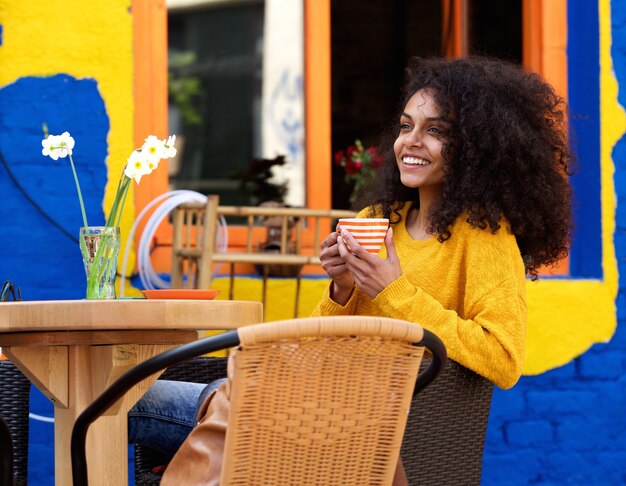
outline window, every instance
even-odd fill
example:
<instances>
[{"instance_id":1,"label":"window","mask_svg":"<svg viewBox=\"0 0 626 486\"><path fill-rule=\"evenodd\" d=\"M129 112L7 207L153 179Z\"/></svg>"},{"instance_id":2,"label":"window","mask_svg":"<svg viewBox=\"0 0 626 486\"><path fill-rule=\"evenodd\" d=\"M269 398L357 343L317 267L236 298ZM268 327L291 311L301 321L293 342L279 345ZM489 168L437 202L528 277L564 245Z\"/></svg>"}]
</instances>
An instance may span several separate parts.
<instances>
[{"instance_id":1,"label":"window","mask_svg":"<svg viewBox=\"0 0 626 486\"><path fill-rule=\"evenodd\" d=\"M170 184L172 189L187 189L219 195L223 204L257 204L241 186L241 178L249 175L254 159L273 159L284 155L287 164L273 169L273 179L277 182L288 182L288 191L284 201L294 205L304 205L305 196L304 139L304 115L302 17L302 2L290 0L189 0L180 8L170 7L168 16L170 89L170 133L180 134L180 157L170 164Z\"/></svg>"},{"instance_id":2,"label":"window","mask_svg":"<svg viewBox=\"0 0 626 486\"><path fill-rule=\"evenodd\" d=\"M170 165L170 182L174 189L190 189L206 194L218 194L224 203L246 203L245 195L238 191L239 184L235 177L238 172L246 171L252 159L261 155L260 111L263 61L262 56L264 7L261 2L231 4L218 4L214 6L170 12L168 20L170 79L170 94L174 80L187 81L192 88L188 94L187 105L182 104L170 95L170 110L169 114L170 132L180 134L181 157ZM197 89L193 89L194 81Z\"/></svg>"}]
</instances>

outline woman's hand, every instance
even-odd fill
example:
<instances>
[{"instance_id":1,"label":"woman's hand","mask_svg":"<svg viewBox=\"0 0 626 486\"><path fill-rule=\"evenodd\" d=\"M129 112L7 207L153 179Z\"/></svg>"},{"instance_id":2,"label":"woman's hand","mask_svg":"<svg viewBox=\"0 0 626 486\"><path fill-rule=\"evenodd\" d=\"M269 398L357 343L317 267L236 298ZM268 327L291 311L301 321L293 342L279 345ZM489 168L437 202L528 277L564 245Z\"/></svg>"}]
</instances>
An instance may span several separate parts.
<instances>
[{"instance_id":1,"label":"woman's hand","mask_svg":"<svg viewBox=\"0 0 626 486\"><path fill-rule=\"evenodd\" d=\"M331 289L331 298L340 305L345 305L348 301L354 287L355 281L352 275L348 269L345 262L340 255L338 245L338 232L332 232L323 240L320 246L320 261L322 267L333 281Z\"/></svg>"},{"instance_id":2,"label":"woman's hand","mask_svg":"<svg viewBox=\"0 0 626 486\"><path fill-rule=\"evenodd\" d=\"M387 258L384 260L379 257L364 250L348 231L342 230L337 244L340 257L351 274L357 286L372 299L391 283L399 278L402 274L402 269L399 262L393 241L392 229L389 228L384 240L387 251Z\"/></svg>"}]
</instances>

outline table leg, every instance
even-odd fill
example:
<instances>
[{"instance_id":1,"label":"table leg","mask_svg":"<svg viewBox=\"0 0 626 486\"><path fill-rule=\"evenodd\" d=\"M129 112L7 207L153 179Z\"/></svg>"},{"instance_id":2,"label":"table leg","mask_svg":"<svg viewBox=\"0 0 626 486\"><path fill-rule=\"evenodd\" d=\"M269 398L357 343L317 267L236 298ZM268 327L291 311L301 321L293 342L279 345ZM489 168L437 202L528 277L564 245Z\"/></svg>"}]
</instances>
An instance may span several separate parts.
<instances>
[{"instance_id":1,"label":"table leg","mask_svg":"<svg viewBox=\"0 0 626 486\"><path fill-rule=\"evenodd\" d=\"M35 353L32 348L10 348L9 353L31 370L42 368L47 370L46 377L35 381L53 401L55 408L55 485L72 485L70 442L73 425L78 415L111 383L132 366L170 348L175 345L144 345L77 346L59 347L67 351L67 359L57 361L55 367L50 359L50 348ZM91 425L87 438L86 452L90 484L118 486L128 484L127 419L127 412L159 375L154 375L136 386L107 411L105 415ZM53 397L67 396L65 403Z\"/></svg>"}]
</instances>

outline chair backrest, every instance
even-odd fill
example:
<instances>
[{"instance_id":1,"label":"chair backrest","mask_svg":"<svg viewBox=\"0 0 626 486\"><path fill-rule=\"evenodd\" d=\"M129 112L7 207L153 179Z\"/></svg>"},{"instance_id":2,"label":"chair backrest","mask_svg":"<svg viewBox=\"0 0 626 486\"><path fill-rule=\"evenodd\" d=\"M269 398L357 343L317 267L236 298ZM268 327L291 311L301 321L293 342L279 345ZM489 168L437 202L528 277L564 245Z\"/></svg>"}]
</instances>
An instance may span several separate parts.
<instances>
[{"instance_id":1,"label":"chair backrest","mask_svg":"<svg viewBox=\"0 0 626 486\"><path fill-rule=\"evenodd\" d=\"M77 419L72 432L72 467L75 486L87 485L87 468L84 448L88 427L135 384L160 370L193 357L241 344L235 356L230 418L226 438L223 485L233 484L234 478L252 474L238 484L391 484L400 446L411 397L436 379L446 362L445 347L435 335L413 323L381 317L327 316L257 324L183 345L155 356L129 370L101 394ZM418 373L424 346L434 355L428 368ZM267 431L267 439L256 433L251 434L255 446L246 440L246 427ZM256 463L280 464L280 467L245 467L251 459ZM300 482L296 479L300 469L306 469L310 475ZM248 423L243 414L255 413L259 416ZM298 463L283 464L283 455ZM259 406L256 410L246 408L246 402ZM275 381L271 376L276 374L283 378ZM276 445L282 439L288 447ZM269 475L273 471L276 476L272 479Z\"/></svg>"},{"instance_id":2,"label":"chair backrest","mask_svg":"<svg viewBox=\"0 0 626 486\"><path fill-rule=\"evenodd\" d=\"M405 430L401 454L406 475L411 486L438 484L462 484L479 485L481 480L483 451L494 385L484 378L449 359L446 367L434 382L421 393L414 395ZM226 357L202 357L177 364L165 371L160 379L208 383L216 379L226 377ZM161 478L152 473L155 467L167 464L172 458L145 446L135 445L135 485L156 485ZM420 368L425 370L430 364L430 358L426 357L422 361Z\"/></svg>"},{"instance_id":3,"label":"chair backrest","mask_svg":"<svg viewBox=\"0 0 626 486\"><path fill-rule=\"evenodd\" d=\"M187 203L179 206L174 210L173 225L174 229L172 259L172 274L171 279L173 288L210 288L214 265L224 263L230 266L229 299L234 298L234 280L236 265L244 265L248 268L256 267L262 275L262 301L265 309L267 293L267 278L272 275L287 276L296 278L296 287L293 317L298 315L302 267L306 265L319 265L319 251L320 243L330 230L334 220L344 217L353 217L357 214L353 211L263 206L221 206L217 195L209 195L206 203ZM244 233L236 250L218 247L219 221L226 221L229 234L228 240L233 248L231 235L235 230Z\"/></svg>"},{"instance_id":4,"label":"chair backrest","mask_svg":"<svg viewBox=\"0 0 626 486\"><path fill-rule=\"evenodd\" d=\"M221 484L260 484L269 485L296 484L389 485L393 481L406 422L424 348L412 345L422 341L424 329L412 323L385 318L344 316L339 318L309 318L240 329L240 347L235 355L229 419Z\"/></svg>"}]
</instances>

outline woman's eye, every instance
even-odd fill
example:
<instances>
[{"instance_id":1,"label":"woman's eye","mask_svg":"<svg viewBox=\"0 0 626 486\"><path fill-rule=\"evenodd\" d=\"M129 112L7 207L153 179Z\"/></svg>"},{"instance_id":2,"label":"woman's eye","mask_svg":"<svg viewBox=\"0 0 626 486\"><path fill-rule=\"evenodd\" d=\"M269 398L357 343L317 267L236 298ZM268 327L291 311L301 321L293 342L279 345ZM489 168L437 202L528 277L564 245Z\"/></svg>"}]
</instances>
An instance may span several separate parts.
<instances>
[{"instance_id":1,"label":"woman's eye","mask_svg":"<svg viewBox=\"0 0 626 486\"><path fill-rule=\"evenodd\" d=\"M401 123L400 126L400 130L403 131L411 130L412 128L410 124L406 123Z\"/></svg>"},{"instance_id":2,"label":"woman's eye","mask_svg":"<svg viewBox=\"0 0 626 486\"><path fill-rule=\"evenodd\" d=\"M434 136L440 139L445 139L447 135L447 131L444 129L440 127L432 127L429 129L429 133L430 133Z\"/></svg>"}]
</instances>

